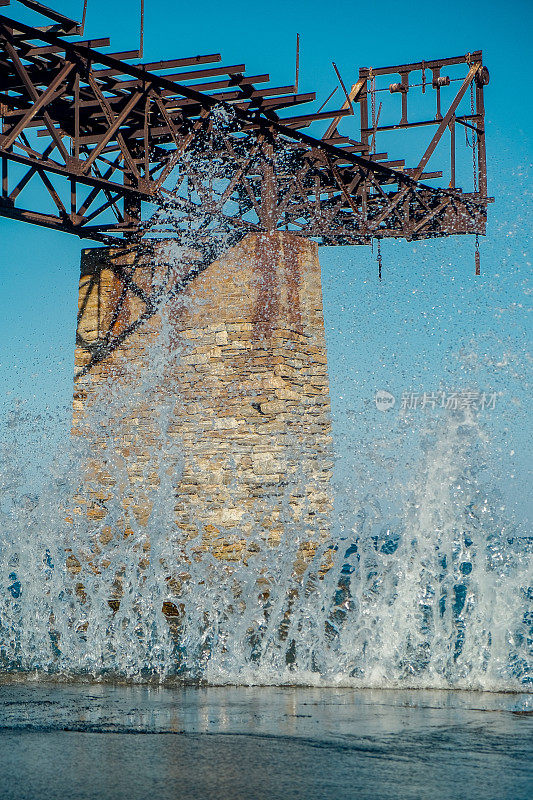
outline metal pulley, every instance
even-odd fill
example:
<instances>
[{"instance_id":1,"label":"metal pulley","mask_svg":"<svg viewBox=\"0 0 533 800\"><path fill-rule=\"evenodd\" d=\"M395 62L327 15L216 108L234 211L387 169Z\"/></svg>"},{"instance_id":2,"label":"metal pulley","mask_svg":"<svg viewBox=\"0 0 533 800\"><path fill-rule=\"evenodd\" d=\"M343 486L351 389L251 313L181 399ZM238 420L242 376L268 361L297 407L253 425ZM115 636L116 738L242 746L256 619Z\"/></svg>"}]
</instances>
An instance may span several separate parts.
<instances>
[{"instance_id":1,"label":"metal pulley","mask_svg":"<svg viewBox=\"0 0 533 800\"><path fill-rule=\"evenodd\" d=\"M438 76L433 78L432 84L435 89L450 85L450 76Z\"/></svg>"},{"instance_id":2,"label":"metal pulley","mask_svg":"<svg viewBox=\"0 0 533 800\"><path fill-rule=\"evenodd\" d=\"M407 93L408 89L408 86L402 83L391 83L389 86L389 90L391 94L396 93Z\"/></svg>"},{"instance_id":3,"label":"metal pulley","mask_svg":"<svg viewBox=\"0 0 533 800\"><path fill-rule=\"evenodd\" d=\"M480 88L485 86L489 84L490 78L490 74L488 68L484 65L476 74L475 79L476 83Z\"/></svg>"}]
</instances>

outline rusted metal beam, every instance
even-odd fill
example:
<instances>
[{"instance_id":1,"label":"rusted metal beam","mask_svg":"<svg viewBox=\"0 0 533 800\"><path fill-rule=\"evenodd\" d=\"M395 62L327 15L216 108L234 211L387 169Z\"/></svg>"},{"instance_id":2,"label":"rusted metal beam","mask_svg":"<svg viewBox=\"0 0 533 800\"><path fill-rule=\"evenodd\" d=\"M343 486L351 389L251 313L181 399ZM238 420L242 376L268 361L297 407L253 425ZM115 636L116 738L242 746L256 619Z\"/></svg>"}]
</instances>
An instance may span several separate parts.
<instances>
[{"instance_id":1,"label":"rusted metal beam","mask_svg":"<svg viewBox=\"0 0 533 800\"><path fill-rule=\"evenodd\" d=\"M71 63L65 65L55 77L51 81L46 91L41 94L34 97L34 102L18 122L7 133L0 137L1 144L7 150L18 136L37 114L50 102L51 98L55 96L56 90L63 82L73 70L75 65Z\"/></svg>"},{"instance_id":2,"label":"rusted metal beam","mask_svg":"<svg viewBox=\"0 0 533 800\"><path fill-rule=\"evenodd\" d=\"M83 163L81 167L82 174L87 172L95 160L104 148L107 143L117 134L117 139L123 148L123 153L132 171L136 172L137 168L127 148L121 135L117 133L119 129L133 108L139 101L143 93L139 91L132 94L131 98L119 114L113 119L114 116L105 100L104 96L100 94L100 99L102 107L108 118L109 126L97 145L91 152L89 156ZM96 84L93 88L96 88Z\"/></svg>"},{"instance_id":3,"label":"rusted metal beam","mask_svg":"<svg viewBox=\"0 0 533 800\"><path fill-rule=\"evenodd\" d=\"M421 61L398 65L379 68L372 68L372 72L374 76L379 76L393 74L400 74L400 72L407 72L425 69L430 70L440 67L464 64L467 59L465 55L435 60ZM470 56L472 61L482 60L482 55L481 51L476 51L466 55ZM368 77L369 73L369 68L361 68L359 71L360 76Z\"/></svg>"},{"instance_id":4,"label":"rusted metal beam","mask_svg":"<svg viewBox=\"0 0 533 800\"><path fill-rule=\"evenodd\" d=\"M283 118L281 121L283 125L288 126L301 127L315 121L321 120L346 116L351 114L351 109L340 109L329 112L322 112L295 117Z\"/></svg>"},{"instance_id":5,"label":"rusted metal beam","mask_svg":"<svg viewBox=\"0 0 533 800\"><path fill-rule=\"evenodd\" d=\"M4 43L5 48L10 55L16 70L23 82L30 98L34 102L38 102L39 98L39 94L15 50L10 42L6 40ZM42 116L45 124L51 136L54 140L58 148L64 157L69 156L59 134L57 132L48 113L44 111ZM0 17L0 36L3 28Z\"/></svg>"},{"instance_id":6,"label":"rusted metal beam","mask_svg":"<svg viewBox=\"0 0 533 800\"><path fill-rule=\"evenodd\" d=\"M54 10L35 0L18 0L18 2L30 9L44 16L61 25L65 33L72 32L76 33L78 30L78 23L70 18Z\"/></svg>"},{"instance_id":7,"label":"rusted metal beam","mask_svg":"<svg viewBox=\"0 0 533 800\"><path fill-rule=\"evenodd\" d=\"M176 83L221 75L230 75L242 73L245 69L245 64L234 65L191 70L184 72L180 72L162 76L167 81L171 81L175 84ZM115 77L123 73L118 70L95 70L94 77L98 79L106 77ZM109 84L111 89L125 89L129 88L136 83L135 81L121 80L116 80L113 84ZM210 63L209 61L205 61L200 63Z\"/></svg>"},{"instance_id":8,"label":"rusted metal beam","mask_svg":"<svg viewBox=\"0 0 533 800\"><path fill-rule=\"evenodd\" d=\"M365 84L365 80L360 80L352 86L345 102L342 107L342 110L345 111L352 106L354 102L357 102ZM335 133L343 116L339 115L333 119L333 120L328 127L322 138L324 140L329 140Z\"/></svg>"},{"instance_id":9,"label":"rusted metal beam","mask_svg":"<svg viewBox=\"0 0 533 800\"><path fill-rule=\"evenodd\" d=\"M40 56L65 52L64 48L60 45L48 45L41 47L32 47L27 50L25 55L28 57ZM78 41L77 44L81 46L93 49L100 47L106 47L110 45L110 38L104 38L94 39L82 41Z\"/></svg>"}]
</instances>

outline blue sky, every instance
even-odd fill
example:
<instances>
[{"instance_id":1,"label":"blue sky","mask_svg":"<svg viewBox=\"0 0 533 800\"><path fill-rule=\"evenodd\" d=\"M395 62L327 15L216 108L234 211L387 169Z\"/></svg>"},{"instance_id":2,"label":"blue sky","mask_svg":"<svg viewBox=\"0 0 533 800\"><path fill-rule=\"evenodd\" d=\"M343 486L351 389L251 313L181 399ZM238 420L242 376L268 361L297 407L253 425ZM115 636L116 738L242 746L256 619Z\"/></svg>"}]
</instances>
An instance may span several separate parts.
<instances>
[{"instance_id":1,"label":"blue sky","mask_svg":"<svg viewBox=\"0 0 533 800\"><path fill-rule=\"evenodd\" d=\"M355 81L359 66L378 66L455 55L482 48L491 77L486 103L489 191L497 200L489 209L488 236L482 240L482 277L474 278L472 237L458 237L424 243L388 242L383 247L384 281L378 284L376 260L368 248L323 248L321 254L333 408L342 482L348 485L357 471L357 459L369 442L389 436L393 442L401 426L399 402L402 392L471 387L499 392L496 408L482 420L493 441L493 476L508 508L522 520L524 487L531 444L528 432L527 279L531 272L531 191L533 111L528 95L533 4L524 0L484 4L368 2L244 2L181 4L171 0L146 0L145 59L150 60L221 51L224 64L246 63L248 74L269 72L273 82L283 85L293 81L295 34L301 35L300 89L326 98L337 82L331 64L334 59L346 83ZM16 397L37 414L68 407L72 390L74 330L80 250L84 243L70 236L0 218L0 377L2 414L12 408ZM137 42L136 0L89 0L86 36L112 36L112 50L133 49ZM40 446L42 463L69 426L67 411ZM372 400L377 389L389 389L398 399L397 407L385 415L377 410ZM390 158L401 158L410 148L399 137L387 147ZM82 0L67 0L54 6L77 18ZM412 414L412 426L423 425L423 415Z\"/></svg>"}]
</instances>

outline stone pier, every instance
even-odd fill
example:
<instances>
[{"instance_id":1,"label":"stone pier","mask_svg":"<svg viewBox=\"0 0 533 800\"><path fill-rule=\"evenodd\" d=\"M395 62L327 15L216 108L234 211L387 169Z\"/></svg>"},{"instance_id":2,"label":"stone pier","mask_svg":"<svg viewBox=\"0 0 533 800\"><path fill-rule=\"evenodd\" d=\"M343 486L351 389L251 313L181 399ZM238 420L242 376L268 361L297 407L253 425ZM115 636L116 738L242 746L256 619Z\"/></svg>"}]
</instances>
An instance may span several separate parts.
<instances>
[{"instance_id":1,"label":"stone pier","mask_svg":"<svg viewBox=\"0 0 533 800\"><path fill-rule=\"evenodd\" d=\"M329 532L331 459L330 406L318 247L315 243L290 233L250 234L194 278L157 313L133 330L114 351L75 381L73 434L83 436L90 450L87 486L80 489L74 512L93 526L92 553L100 557L113 537L146 528L145 551L150 551L150 519L161 478L160 463L165 456L173 494L174 534L184 553L209 551L218 559L234 561L253 557L259 546L278 548L285 525L298 532L299 546L294 571L301 573ZM148 294L158 283L179 278L152 265L135 265L133 256L118 255L105 247L82 252L76 366L79 371L88 363L91 347L110 331L118 337L142 312L139 294L124 291L128 274ZM114 503L115 524L105 524ZM184 571L186 564L174 564L168 569ZM164 432L159 416L166 409ZM117 531L117 497L121 513ZM123 466L117 477L117 458Z\"/></svg>"}]
</instances>

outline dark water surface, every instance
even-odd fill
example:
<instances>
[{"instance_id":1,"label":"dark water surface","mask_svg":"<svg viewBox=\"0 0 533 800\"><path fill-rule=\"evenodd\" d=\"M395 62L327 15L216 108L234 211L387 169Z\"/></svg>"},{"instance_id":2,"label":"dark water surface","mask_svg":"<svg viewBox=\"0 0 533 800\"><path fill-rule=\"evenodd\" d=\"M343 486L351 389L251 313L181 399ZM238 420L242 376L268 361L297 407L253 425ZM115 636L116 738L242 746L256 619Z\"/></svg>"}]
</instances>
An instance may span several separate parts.
<instances>
[{"instance_id":1,"label":"dark water surface","mask_svg":"<svg viewBox=\"0 0 533 800\"><path fill-rule=\"evenodd\" d=\"M95 684L58 684L34 682L0 682L0 800L108 800L173 800L180 798L231 800L335 800L352 797L360 800L478 798L494 800L529 800L533 795L532 741L533 721L531 695L458 692L253 687L173 688Z\"/></svg>"}]
</instances>

